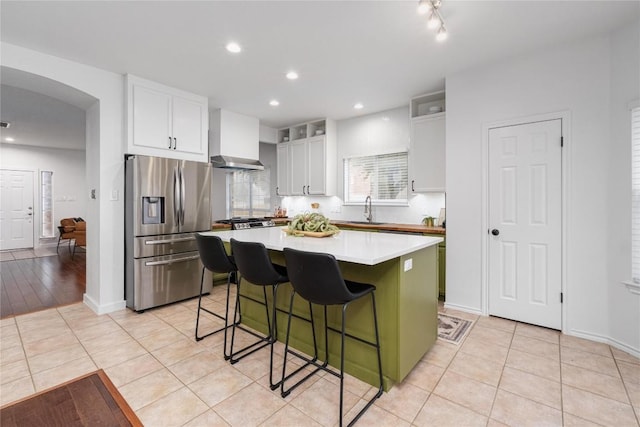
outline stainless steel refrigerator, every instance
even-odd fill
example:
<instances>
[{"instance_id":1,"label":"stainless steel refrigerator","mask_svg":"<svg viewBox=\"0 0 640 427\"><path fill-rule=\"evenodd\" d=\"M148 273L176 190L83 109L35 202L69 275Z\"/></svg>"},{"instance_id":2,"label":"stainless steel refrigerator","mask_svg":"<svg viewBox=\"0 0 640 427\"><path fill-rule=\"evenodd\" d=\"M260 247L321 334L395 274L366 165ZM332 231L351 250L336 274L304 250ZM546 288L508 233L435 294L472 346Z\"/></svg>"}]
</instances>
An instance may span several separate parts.
<instances>
[{"instance_id":1,"label":"stainless steel refrigerator","mask_svg":"<svg viewBox=\"0 0 640 427\"><path fill-rule=\"evenodd\" d=\"M211 230L211 208L210 203L211 181L211 164L137 155L125 155L125 291L127 307L139 311L197 296L199 292L202 264L196 247L195 232ZM212 282L209 275L205 280L205 292L210 292Z\"/></svg>"}]
</instances>

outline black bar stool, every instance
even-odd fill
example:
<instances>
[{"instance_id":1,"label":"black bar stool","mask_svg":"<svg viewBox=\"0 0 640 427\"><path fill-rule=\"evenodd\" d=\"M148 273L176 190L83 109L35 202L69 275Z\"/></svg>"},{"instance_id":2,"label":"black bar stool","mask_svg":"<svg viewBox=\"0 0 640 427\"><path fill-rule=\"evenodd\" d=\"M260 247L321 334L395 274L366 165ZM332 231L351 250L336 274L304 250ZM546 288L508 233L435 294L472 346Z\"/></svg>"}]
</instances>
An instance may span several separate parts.
<instances>
[{"instance_id":1,"label":"black bar stool","mask_svg":"<svg viewBox=\"0 0 640 427\"><path fill-rule=\"evenodd\" d=\"M285 354L281 384L281 394L284 398L294 389L317 372L323 370L339 378L340 384L339 426L343 424L342 414L343 408L344 374L344 352L345 336L352 338L375 347L377 352L379 381L378 391L375 395L348 425L353 425L383 392L383 382L376 308L374 291L376 286L344 280L337 261L333 255L322 253L306 252L284 247L284 255L293 291L291 295L285 347ZM294 297L296 293L309 302L311 311L311 303L324 306L325 346L326 360L328 356L328 331L333 330L341 333L340 366L340 373L336 372L327 366L327 360L321 364L316 361L318 355L315 334L315 328L312 311L310 317L313 336L315 354L313 359L308 360L304 366L313 365L316 369L285 390L285 382L301 368L286 376L286 357L288 350ZM376 339L375 343L345 333L346 310L350 303L367 295L371 295L375 334ZM341 331L328 327L327 320L327 308L331 305L342 305Z\"/></svg>"},{"instance_id":2,"label":"black bar stool","mask_svg":"<svg viewBox=\"0 0 640 427\"><path fill-rule=\"evenodd\" d=\"M270 346L270 364L269 368L270 380L270 385L273 391L279 386L281 382L273 383L273 346L277 338L276 315L276 297L279 284L289 281L286 268L272 263L266 248L262 243L254 242L242 242L231 238L231 245L232 251L239 273L238 287L231 339L230 356L230 362L234 364L245 357L268 345ZM240 311L241 285L245 279L252 284L263 287L264 302L255 299L248 296L241 296L265 306L267 325L269 331L267 335L251 333L259 339L255 342L237 351L233 350L236 327L236 316ZM266 286L272 286L273 305L270 316L266 290Z\"/></svg>"},{"instance_id":3,"label":"black bar stool","mask_svg":"<svg viewBox=\"0 0 640 427\"><path fill-rule=\"evenodd\" d=\"M195 235L200 258L203 265L199 298L195 332L195 340L199 341L206 337L224 330L224 348L223 352L226 360L230 357L226 352L227 342L227 330L231 325L228 324L228 313L231 282L236 282L234 278L237 274L237 269L233 257L228 255L221 239L217 236L207 235L203 235L196 233ZM227 274L226 309L224 316L214 312L202 306L203 287L204 283L205 269L214 273ZM199 323L201 311L204 311L225 321L225 326L203 335L199 336Z\"/></svg>"}]
</instances>

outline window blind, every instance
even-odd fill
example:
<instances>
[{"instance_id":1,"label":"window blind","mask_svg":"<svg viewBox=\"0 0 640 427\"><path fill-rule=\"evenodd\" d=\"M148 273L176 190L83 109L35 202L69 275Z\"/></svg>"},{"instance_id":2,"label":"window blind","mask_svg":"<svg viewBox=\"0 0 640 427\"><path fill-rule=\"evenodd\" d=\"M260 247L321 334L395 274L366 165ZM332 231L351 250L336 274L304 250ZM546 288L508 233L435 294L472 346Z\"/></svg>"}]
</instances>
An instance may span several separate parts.
<instances>
[{"instance_id":1,"label":"window blind","mask_svg":"<svg viewBox=\"0 0 640 427\"><path fill-rule=\"evenodd\" d=\"M247 171L241 170L231 172L227 176L229 203L229 217L261 217L270 215L272 211L271 200L270 169L266 168L263 170Z\"/></svg>"},{"instance_id":2,"label":"window blind","mask_svg":"<svg viewBox=\"0 0 640 427\"><path fill-rule=\"evenodd\" d=\"M40 205L41 209L41 237L46 238L54 237L53 205L53 171L41 171L41 176L40 193L41 201Z\"/></svg>"},{"instance_id":3,"label":"window blind","mask_svg":"<svg viewBox=\"0 0 640 427\"><path fill-rule=\"evenodd\" d=\"M640 107L635 107L631 112L632 157L632 277L635 284L640 284Z\"/></svg>"},{"instance_id":4,"label":"window blind","mask_svg":"<svg viewBox=\"0 0 640 427\"><path fill-rule=\"evenodd\" d=\"M408 152L399 152L387 154L349 158L344 160L344 167L345 203L352 203L364 202L367 196L371 196L372 202L378 204L391 204L406 203L408 199Z\"/></svg>"}]
</instances>

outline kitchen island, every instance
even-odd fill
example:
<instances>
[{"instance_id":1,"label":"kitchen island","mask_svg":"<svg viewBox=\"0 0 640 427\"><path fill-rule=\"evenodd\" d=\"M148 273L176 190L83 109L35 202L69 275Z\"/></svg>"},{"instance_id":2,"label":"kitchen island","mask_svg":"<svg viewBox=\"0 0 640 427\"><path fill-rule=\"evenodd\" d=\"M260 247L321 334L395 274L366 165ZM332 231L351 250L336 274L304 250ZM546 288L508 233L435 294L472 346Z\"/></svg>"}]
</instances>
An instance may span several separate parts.
<instances>
[{"instance_id":1,"label":"kitchen island","mask_svg":"<svg viewBox=\"0 0 640 427\"><path fill-rule=\"evenodd\" d=\"M338 260L345 279L376 285L376 297L385 389L402 380L435 342L437 335L437 248L442 239L437 237L354 231L342 231L336 235L324 238L298 237L285 234L280 226L256 229L208 232L204 234L214 233L227 243L232 238L242 241L262 242L269 250L273 262L284 265L283 248L289 247L305 251L331 253ZM345 371L373 385L377 382L375 349L354 340L347 340L345 352ZM374 342L372 313L368 301L355 301L347 311L347 332ZM245 299L241 299L243 324L263 332L267 331L263 307ZM312 355L312 341L309 323L297 319L292 322L291 346ZM291 284L279 286L276 304L279 310L277 321L277 333L281 340L286 334L286 316L291 290ZM339 334L329 334L329 361L335 367L339 362ZM320 355L324 356L324 343L322 310L314 310ZM340 321L340 307L329 307L328 315L330 326L338 329ZM293 312L308 318L308 304L300 298L296 298ZM262 300L262 289L247 285L242 292Z\"/></svg>"}]
</instances>

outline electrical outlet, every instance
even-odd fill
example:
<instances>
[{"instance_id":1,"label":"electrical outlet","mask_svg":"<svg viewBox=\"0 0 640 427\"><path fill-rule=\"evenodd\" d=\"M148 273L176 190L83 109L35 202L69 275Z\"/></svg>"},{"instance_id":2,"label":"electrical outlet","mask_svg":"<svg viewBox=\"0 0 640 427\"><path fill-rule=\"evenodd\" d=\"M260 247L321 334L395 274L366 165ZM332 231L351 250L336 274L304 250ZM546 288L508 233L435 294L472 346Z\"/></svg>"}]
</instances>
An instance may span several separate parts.
<instances>
[{"instance_id":1,"label":"electrical outlet","mask_svg":"<svg viewBox=\"0 0 640 427\"><path fill-rule=\"evenodd\" d=\"M119 197L119 193L118 190L112 190L110 200L113 201L117 201Z\"/></svg>"},{"instance_id":2,"label":"electrical outlet","mask_svg":"<svg viewBox=\"0 0 640 427\"><path fill-rule=\"evenodd\" d=\"M404 261L404 272L406 272L412 269L412 258L411 258Z\"/></svg>"}]
</instances>

